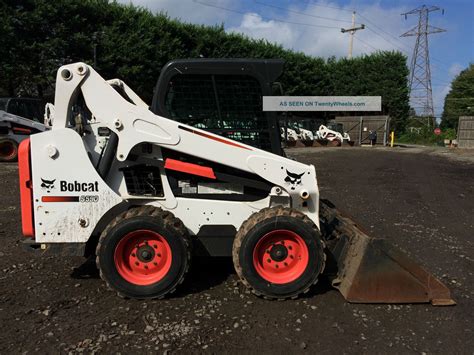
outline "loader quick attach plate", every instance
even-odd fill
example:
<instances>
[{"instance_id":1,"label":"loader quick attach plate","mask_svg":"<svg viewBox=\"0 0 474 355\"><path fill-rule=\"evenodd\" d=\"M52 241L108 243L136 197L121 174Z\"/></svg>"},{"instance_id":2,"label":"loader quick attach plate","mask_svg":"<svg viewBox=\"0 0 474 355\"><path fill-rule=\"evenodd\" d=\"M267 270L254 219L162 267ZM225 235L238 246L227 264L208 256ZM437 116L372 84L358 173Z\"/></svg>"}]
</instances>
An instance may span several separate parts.
<instances>
[{"instance_id":1,"label":"loader quick attach plate","mask_svg":"<svg viewBox=\"0 0 474 355\"><path fill-rule=\"evenodd\" d=\"M320 207L323 232L327 238L330 257L336 263L336 270L332 276L332 285L340 291L347 301L357 303L425 303L430 302L433 306L454 305L455 301L451 297L449 289L435 277L396 248L383 239L371 238L352 220L340 212L328 200L321 200Z\"/></svg>"}]
</instances>

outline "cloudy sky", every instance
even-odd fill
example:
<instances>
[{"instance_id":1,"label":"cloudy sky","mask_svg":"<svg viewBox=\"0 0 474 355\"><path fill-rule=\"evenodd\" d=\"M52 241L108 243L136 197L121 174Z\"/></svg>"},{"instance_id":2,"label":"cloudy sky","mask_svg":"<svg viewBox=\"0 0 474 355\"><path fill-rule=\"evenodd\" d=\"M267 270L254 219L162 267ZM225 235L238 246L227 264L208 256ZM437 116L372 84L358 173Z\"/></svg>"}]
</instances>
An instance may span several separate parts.
<instances>
[{"instance_id":1,"label":"cloudy sky","mask_svg":"<svg viewBox=\"0 0 474 355\"><path fill-rule=\"evenodd\" d=\"M224 23L226 31L242 33L253 38L263 38L282 45L286 48L301 51L309 55L325 57L333 56L340 57L348 55L349 35L341 33L340 29L350 27L352 11L356 11L356 25L365 24L366 29L356 33L354 43L353 55L367 54L379 50L398 50L411 58L416 37L399 37L417 24L417 18L414 14L406 18L400 15L424 4L416 0L385 1L363 0L181 0L119 0L119 2L143 6L154 12L166 12L169 16L186 22L211 25ZM435 4L444 10L444 16L441 11L430 12L430 25L447 29L447 32L429 35L432 79L435 115L441 115L445 95L449 92L451 80L474 59L474 0L438 0Z\"/></svg>"}]
</instances>

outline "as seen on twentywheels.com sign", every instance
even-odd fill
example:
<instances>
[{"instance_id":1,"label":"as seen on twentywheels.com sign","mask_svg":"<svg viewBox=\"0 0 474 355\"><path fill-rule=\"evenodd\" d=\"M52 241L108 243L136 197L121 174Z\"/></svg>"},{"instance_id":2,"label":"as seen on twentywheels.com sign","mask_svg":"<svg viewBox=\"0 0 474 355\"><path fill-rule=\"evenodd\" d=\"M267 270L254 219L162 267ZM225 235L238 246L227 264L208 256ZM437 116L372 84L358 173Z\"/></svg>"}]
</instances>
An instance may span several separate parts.
<instances>
[{"instance_id":1,"label":"as seen on twentywheels.com sign","mask_svg":"<svg viewBox=\"0 0 474 355\"><path fill-rule=\"evenodd\" d=\"M381 111L381 96L263 96L263 111Z\"/></svg>"}]
</instances>

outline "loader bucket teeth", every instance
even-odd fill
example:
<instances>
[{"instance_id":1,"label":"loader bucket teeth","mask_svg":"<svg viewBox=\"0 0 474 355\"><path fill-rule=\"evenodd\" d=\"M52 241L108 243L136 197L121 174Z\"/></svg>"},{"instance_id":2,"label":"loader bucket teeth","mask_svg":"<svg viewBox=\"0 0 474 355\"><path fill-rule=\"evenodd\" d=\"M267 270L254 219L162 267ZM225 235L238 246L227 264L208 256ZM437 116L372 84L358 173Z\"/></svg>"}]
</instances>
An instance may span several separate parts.
<instances>
[{"instance_id":1,"label":"loader bucket teeth","mask_svg":"<svg viewBox=\"0 0 474 355\"><path fill-rule=\"evenodd\" d=\"M334 262L336 267L331 277L333 286L340 291L347 301L355 303L429 303L437 306L448 305L454 305L455 301L451 297L450 290L434 276L428 272L402 252L384 240L369 237L357 224L337 210L330 202L321 199L321 216L323 232L326 236L330 257Z\"/></svg>"}]
</instances>

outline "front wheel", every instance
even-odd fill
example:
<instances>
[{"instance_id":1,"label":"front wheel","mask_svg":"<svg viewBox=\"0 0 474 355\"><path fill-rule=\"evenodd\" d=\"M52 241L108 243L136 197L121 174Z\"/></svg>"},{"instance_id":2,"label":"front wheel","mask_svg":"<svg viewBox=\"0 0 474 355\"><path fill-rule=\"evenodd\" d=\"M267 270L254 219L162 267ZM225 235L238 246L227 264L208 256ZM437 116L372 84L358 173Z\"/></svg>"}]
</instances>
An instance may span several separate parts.
<instances>
[{"instance_id":1,"label":"front wheel","mask_svg":"<svg viewBox=\"0 0 474 355\"><path fill-rule=\"evenodd\" d=\"M236 271L243 283L257 295L272 299L295 298L299 295L308 291L312 285L316 283L324 268L325 262L324 244L315 225L307 216L300 212L289 208L278 207L264 209L254 214L246 221L241 226L234 241L233 250L233 260Z\"/></svg>"},{"instance_id":2,"label":"front wheel","mask_svg":"<svg viewBox=\"0 0 474 355\"><path fill-rule=\"evenodd\" d=\"M101 276L110 288L114 290L122 297L143 299L154 298L161 298L168 294L173 292L182 281L189 267L191 254L189 238L186 229L180 220L171 213L151 206L142 206L126 211L114 219L106 228L100 238L96 251L96 260Z\"/></svg>"}]
</instances>

